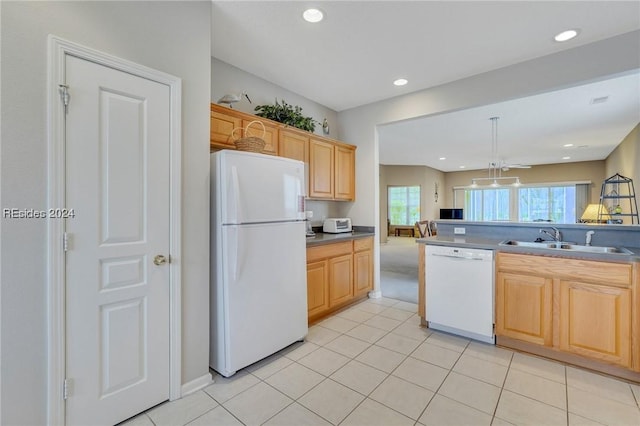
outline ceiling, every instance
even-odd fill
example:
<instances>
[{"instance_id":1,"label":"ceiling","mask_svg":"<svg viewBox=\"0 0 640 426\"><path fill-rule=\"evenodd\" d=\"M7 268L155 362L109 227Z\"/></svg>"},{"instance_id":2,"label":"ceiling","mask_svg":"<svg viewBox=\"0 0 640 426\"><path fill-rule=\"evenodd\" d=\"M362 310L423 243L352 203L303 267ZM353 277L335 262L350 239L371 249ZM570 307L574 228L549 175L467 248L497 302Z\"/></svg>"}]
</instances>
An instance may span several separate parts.
<instances>
[{"instance_id":1,"label":"ceiling","mask_svg":"<svg viewBox=\"0 0 640 426\"><path fill-rule=\"evenodd\" d=\"M522 1L518 2L450 1L212 1L212 56L336 111L340 111L439 85L640 29L640 1ZM551 162L603 159L639 121L639 76L634 76L445 115L407 121L380 127L380 162L384 164L422 164L444 171L485 168L490 160L491 132L489 117L499 115L498 154L509 163L543 164ZM310 24L301 19L302 10L311 6L321 9L326 18L318 24ZM566 43L552 41L555 34L568 28L580 28L580 36ZM557 146L573 142L569 160L560 160ZM609 95L609 101L590 106L591 98ZM409 79L407 86L396 87L391 82L400 77ZM433 146L451 148L446 152L434 153Z\"/></svg>"}]
</instances>

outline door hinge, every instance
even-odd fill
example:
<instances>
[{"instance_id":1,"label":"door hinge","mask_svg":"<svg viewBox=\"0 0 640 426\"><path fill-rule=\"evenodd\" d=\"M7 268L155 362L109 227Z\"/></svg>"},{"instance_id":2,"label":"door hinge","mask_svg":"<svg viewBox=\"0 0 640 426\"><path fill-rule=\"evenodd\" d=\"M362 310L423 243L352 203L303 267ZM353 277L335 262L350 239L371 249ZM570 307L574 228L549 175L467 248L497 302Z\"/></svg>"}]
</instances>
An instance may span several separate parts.
<instances>
[{"instance_id":1,"label":"door hinge","mask_svg":"<svg viewBox=\"0 0 640 426\"><path fill-rule=\"evenodd\" d=\"M68 86L63 84L59 84L59 91L60 97L64 107L66 114L68 108L70 97L68 90Z\"/></svg>"},{"instance_id":2,"label":"door hinge","mask_svg":"<svg viewBox=\"0 0 640 426\"><path fill-rule=\"evenodd\" d=\"M69 399L67 398L73 395L73 383L74 385L73 379L65 379L63 383L63 399Z\"/></svg>"},{"instance_id":3,"label":"door hinge","mask_svg":"<svg viewBox=\"0 0 640 426\"><path fill-rule=\"evenodd\" d=\"M65 232L63 235L63 250L66 252L70 250L71 248L71 234Z\"/></svg>"}]
</instances>

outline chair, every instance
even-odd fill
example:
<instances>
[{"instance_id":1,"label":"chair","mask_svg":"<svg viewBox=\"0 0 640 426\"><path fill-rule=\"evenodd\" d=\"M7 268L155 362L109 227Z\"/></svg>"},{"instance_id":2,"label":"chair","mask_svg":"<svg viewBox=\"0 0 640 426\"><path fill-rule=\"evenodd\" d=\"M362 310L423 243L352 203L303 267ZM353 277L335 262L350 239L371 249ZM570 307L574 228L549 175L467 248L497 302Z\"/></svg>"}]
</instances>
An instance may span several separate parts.
<instances>
[{"instance_id":1,"label":"chair","mask_svg":"<svg viewBox=\"0 0 640 426\"><path fill-rule=\"evenodd\" d=\"M422 238L429 236L430 236L429 228L429 222L430 221L427 220L423 221L416 221L415 226L418 230L419 236Z\"/></svg>"}]
</instances>

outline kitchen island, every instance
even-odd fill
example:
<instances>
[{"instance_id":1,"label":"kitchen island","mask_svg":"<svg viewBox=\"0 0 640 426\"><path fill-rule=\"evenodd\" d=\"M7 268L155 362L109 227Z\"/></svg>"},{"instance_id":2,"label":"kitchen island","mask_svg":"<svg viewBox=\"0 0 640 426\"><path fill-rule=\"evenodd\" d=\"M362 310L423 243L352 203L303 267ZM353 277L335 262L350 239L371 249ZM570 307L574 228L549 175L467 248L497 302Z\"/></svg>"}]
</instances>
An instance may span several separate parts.
<instances>
[{"instance_id":1,"label":"kitchen island","mask_svg":"<svg viewBox=\"0 0 640 426\"><path fill-rule=\"evenodd\" d=\"M423 324L427 325L426 293L429 283L424 280L430 259L425 260L425 247L429 245L492 250L495 254L494 276L495 290L495 324L496 344L581 366L640 383L640 246L640 226L571 224L567 225L555 225L564 241L581 242L581 246L563 244L574 249L562 249L554 243L537 244L533 242L541 236L540 229L551 230L550 224L495 223L443 221L438 223L438 236L418 240L420 262L419 309ZM585 244L587 237L592 237L593 247L614 246L618 252L592 252ZM506 241L525 242L521 245L505 244ZM590 230L596 233L587 235Z\"/></svg>"}]
</instances>

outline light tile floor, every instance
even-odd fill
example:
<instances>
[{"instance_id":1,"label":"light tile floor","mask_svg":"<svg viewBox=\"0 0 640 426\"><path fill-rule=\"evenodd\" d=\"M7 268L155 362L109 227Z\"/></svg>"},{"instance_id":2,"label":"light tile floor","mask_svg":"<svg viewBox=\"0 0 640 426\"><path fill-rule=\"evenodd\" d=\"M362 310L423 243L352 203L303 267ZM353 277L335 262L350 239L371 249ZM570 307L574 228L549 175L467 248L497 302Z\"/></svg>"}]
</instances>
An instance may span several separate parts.
<instances>
[{"instance_id":1,"label":"light tile floor","mask_svg":"<svg viewBox=\"0 0 640 426\"><path fill-rule=\"evenodd\" d=\"M229 379L215 375L215 384L177 401L165 403L128 421L126 426L145 425L367 425L640 425L640 386L562 364L449 335L420 328L415 304L383 298L366 300L311 327L305 342L295 344L270 357L244 369Z\"/></svg>"}]
</instances>

